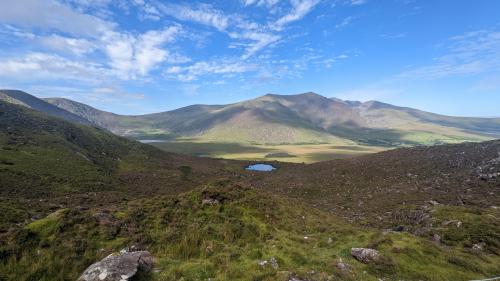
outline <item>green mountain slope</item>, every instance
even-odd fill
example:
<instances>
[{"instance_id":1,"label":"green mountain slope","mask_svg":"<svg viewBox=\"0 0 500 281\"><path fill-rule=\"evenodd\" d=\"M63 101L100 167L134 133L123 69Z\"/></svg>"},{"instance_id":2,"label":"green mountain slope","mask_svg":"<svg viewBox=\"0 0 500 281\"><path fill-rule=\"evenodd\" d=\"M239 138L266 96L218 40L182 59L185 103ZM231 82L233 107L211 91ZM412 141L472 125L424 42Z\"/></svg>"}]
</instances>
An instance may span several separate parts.
<instances>
[{"instance_id":1,"label":"green mountain slope","mask_svg":"<svg viewBox=\"0 0 500 281\"><path fill-rule=\"evenodd\" d=\"M44 214L56 205L80 204L84 205L119 201L125 198L145 195L152 192L170 194L187 190L204 181L220 167L217 161L167 153L152 147L114 135L104 130L88 126L79 125L46 115L24 107L0 101L0 215L0 230L5 230L9 222L20 222L34 215ZM12 214L11 206L24 206Z\"/></svg>"},{"instance_id":2,"label":"green mountain slope","mask_svg":"<svg viewBox=\"0 0 500 281\"><path fill-rule=\"evenodd\" d=\"M390 146L428 144L486 140L500 135L500 118L473 118L442 116L409 108L399 107L373 101L364 103L331 99L312 93L296 95L266 95L256 99L228 105L218 105L214 106L196 105L161 113L138 116L120 116L89 109L90 114L81 113L80 104L66 100L56 99L46 99L50 102L82 117L86 117L94 123L121 135L135 137L166 137L194 138L202 141L270 144L301 143L329 143L346 144L355 142L367 144Z\"/></svg>"}]
</instances>

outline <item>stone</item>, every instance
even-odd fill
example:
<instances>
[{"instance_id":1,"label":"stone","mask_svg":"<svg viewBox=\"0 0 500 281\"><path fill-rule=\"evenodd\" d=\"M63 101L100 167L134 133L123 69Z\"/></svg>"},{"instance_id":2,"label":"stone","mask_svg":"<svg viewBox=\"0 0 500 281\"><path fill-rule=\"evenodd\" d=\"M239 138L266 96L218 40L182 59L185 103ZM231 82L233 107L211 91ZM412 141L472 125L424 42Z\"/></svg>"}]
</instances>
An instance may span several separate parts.
<instances>
[{"instance_id":1,"label":"stone","mask_svg":"<svg viewBox=\"0 0 500 281\"><path fill-rule=\"evenodd\" d=\"M223 203L223 202L226 198L219 193L217 192L203 191L202 194L202 205L217 205Z\"/></svg>"},{"instance_id":2,"label":"stone","mask_svg":"<svg viewBox=\"0 0 500 281\"><path fill-rule=\"evenodd\" d=\"M110 226L114 226L119 225L119 221L117 220L113 214L112 214L107 210L103 210L99 212L98 212L93 216L100 225Z\"/></svg>"},{"instance_id":3,"label":"stone","mask_svg":"<svg viewBox=\"0 0 500 281\"><path fill-rule=\"evenodd\" d=\"M401 232L405 231L405 227L401 225L394 227L392 230L396 232Z\"/></svg>"},{"instance_id":4,"label":"stone","mask_svg":"<svg viewBox=\"0 0 500 281\"><path fill-rule=\"evenodd\" d=\"M220 203L220 201L216 199L208 198L206 199L202 199L202 204L205 205L216 205Z\"/></svg>"},{"instance_id":5,"label":"stone","mask_svg":"<svg viewBox=\"0 0 500 281\"><path fill-rule=\"evenodd\" d=\"M456 226L457 228L461 227L462 223L461 221L457 220L450 220L448 221L444 221L442 224L445 226L452 224Z\"/></svg>"},{"instance_id":6,"label":"stone","mask_svg":"<svg viewBox=\"0 0 500 281\"><path fill-rule=\"evenodd\" d=\"M432 241L436 242L440 242L441 240L441 236L438 234L434 234L432 237Z\"/></svg>"},{"instance_id":7,"label":"stone","mask_svg":"<svg viewBox=\"0 0 500 281\"><path fill-rule=\"evenodd\" d=\"M435 206L440 205L440 203L434 200L431 200L427 202L430 203L428 204Z\"/></svg>"},{"instance_id":8,"label":"stone","mask_svg":"<svg viewBox=\"0 0 500 281\"><path fill-rule=\"evenodd\" d=\"M336 262L336 268L342 272L346 272L350 270L350 266L347 264L342 262L338 262L337 264Z\"/></svg>"},{"instance_id":9,"label":"stone","mask_svg":"<svg viewBox=\"0 0 500 281\"><path fill-rule=\"evenodd\" d=\"M351 250L351 254L354 258L363 263L369 263L376 260L380 258L380 253L377 251L373 249L367 248L352 248Z\"/></svg>"},{"instance_id":10,"label":"stone","mask_svg":"<svg viewBox=\"0 0 500 281\"><path fill-rule=\"evenodd\" d=\"M290 281L312 281L308 279L304 279L293 276L294 277L291 277L287 280Z\"/></svg>"},{"instance_id":11,"label":"stone","mask_svg":"<svg viewBox=\"0 0 500 281\"><path fill-rule=\"evenodd\" d=\"M109 255L100 261L93 264L88 267L79 278L77 281L129 281L136 275L138 271L148 272L152 269L153 263L153 256L147 251L137 251L135 252L126 252L114 253Z\"/></svg>"},{"instance_id":12,"label":"stone","mask_svg":"<svg viewBox=\"0 0 500 281\"><path fill-rule=\"evenodd\" d=\"M277 260L273 257L271 257L269 263L270 261L271 266L275 269L278 269L279 266Z\"/></svg>"},{"instance_id":13,"label":"stone","mask_svg":"<svg viewBox=\"0 0 500 281\"><path fill-rule=\"evenodd\" d=\"M267 265L268 261L266 260L262 260L258 262L259 265L263 267L266 265Z\"/></svg>"},{"instance_id":14,"label":"stone","mask_svg":"<svg viewBox=\"0 0 500 281\"><path fill-rule=\"evenodd\" d=\"M472 250L475 251L482 251L486 245L484 242L480 242L480 243L473 244L472 246Z\"/></svg>"}]
</instances>

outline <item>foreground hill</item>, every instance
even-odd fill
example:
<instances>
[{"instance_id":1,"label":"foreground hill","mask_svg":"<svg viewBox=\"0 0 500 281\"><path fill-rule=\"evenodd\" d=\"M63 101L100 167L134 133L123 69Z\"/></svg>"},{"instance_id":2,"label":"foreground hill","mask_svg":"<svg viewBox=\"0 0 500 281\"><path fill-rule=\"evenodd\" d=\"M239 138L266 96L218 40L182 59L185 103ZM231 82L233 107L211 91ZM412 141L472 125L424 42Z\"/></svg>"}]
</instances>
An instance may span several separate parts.
<instances>
[{"instance_id":1,"label":"foreground hill","mask_svg":"<svg viewBox=\"0 0 500 281\"><path fill-rule=\"evenodd\" d=\"M215 160L203 159L163 152L155 148L114 135L102 129L71 123L24 107L0 101L0 231L6 230L9 223L21 222L32 216L42 215L58 206L78 205L82 206L118 202L139 196L145 196L150 193L159 194L172 194L188 190L205 181L217 173L221 165Z\"/></svg>"},{"instance_id":2,"label":"foreground hill","mask_svg":"<svg viewBox=\"0 0 500 281\"><path fill-rule=\"evenodd\" d=\"M141 276L141 280L282 280L309 280L316 281L339 280L465 280L494 276L500 273L498 267L500 259L494 247L470 252L453 245L446 246L403 232L384 232L374 229L360 228L346 223L333 215L308 207L297 201L292 201L226 182L204 186L182 195L152 198L87 210L73 208L61 209L45 218L30 223L11 233L9 241L1 246L3 261L0 265L0 276L7 280L75 280L88 265L118 250L129 247L150 251L155 258L155 268L152 273ZM376 261L363 263L353 258L350 251L354 247L375 248L381 255ZM452 233L453 226L443 228ZM463 223L475 223L474 218ZM492 221L486 217L485 223Z\"/></svg>"}]
</instances>

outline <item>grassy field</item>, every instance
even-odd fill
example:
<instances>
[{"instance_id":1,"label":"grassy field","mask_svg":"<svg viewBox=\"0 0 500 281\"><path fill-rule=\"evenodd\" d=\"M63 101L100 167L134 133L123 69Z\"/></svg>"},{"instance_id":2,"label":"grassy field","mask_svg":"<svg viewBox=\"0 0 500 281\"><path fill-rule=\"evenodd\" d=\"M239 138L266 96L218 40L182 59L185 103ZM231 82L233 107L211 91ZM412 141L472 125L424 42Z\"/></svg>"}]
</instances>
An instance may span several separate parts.
<instances>
[{"instance_id":1,"label":"grassy field","mask_svg":"<svg viewBox=\"0 0 500 281\"><path fill-rule=\"evenodd\" d=\"M314 209L295 200L289 200L226 182L217 182L178 196L150 198L117 205L110 208L100 208L88 210L60 209L44 218L30 223L19 229L0 248L5 259L0 265L0 279L5 280L75 280L85 267L115 251L131 245L147 249L156 257L155 272L140 280L259 280L263 281L288 280L293 276L309 280L468 280L499 275L498 236L498 225L495 219L465 210L435 208L436 223L449 216L447 212L462 220L465 226L459 231L451 225L434 230L441 234L445 245L439 245L421 237L401 232L387 232L370 228L356 227L333 215ZM357 261L349 254L352 247L368 247L377 249L382 254L382 258L370 264L364 264ZM479 240L488 241L489 248L480 253L471 252L466 249L468 243L475 243ZM347 264L348 270L342 271L335 266L340 262ZM204 204L203 199L217 200L215 204ZM263 260L268 261L267 265L259 265ZM276 261L274 265L268 262L272 259ZM485 229L481 233L475 229Z\"/></svg>"},{"instance_id":2,"label":"grassy field","mask_svg":"<svg viewBox=\"0 0 500 281\"><path fill-rule=\"evenodd\" d=\"M375 146L369 146L350 144L344 144L340 145L327 143L328 144L298 144L276 145L245 144L237 143L223 143L211 142L189 141L170 141L166 142L156 142L151 144L161 149L166 151L205 157L246 160L253 160L278 161L300 163L310 163L329 160L346 158L378 152L388 149L387 148Z\"/></svg>"}]
</instances>

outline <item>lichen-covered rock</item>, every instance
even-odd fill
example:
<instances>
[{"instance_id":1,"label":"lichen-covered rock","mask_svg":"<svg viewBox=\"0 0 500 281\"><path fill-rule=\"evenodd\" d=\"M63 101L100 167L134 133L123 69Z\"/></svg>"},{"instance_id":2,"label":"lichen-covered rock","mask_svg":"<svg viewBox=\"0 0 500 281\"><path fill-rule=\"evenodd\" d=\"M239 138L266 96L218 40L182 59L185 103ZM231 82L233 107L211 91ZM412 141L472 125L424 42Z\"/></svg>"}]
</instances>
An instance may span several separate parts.
<instances>
[{"instance_id":1,"label":"lichen-covered rock","mask_svg":"<svg viewBox=\"0 0 500 281\"><path fill-rule=\"evenodd\" d=\"M89 266L78 279L78 281L129 281L139 271L147 272L151 270L153 265L153 256L147 251L137 251L135 252L125 252L115 253L108 256L100 261Z\"/></svg>"},{"instance_id":2,"label":"lichen-covered rock","mask_svg":"<svg viewBox=\"0 0 500 281\"><path fill-rule=\"evenodd\" d=\"M350 265L347 264L343 262L338 262L337 264L336 262L336 267L339 271L344 272L348 272L350 269Z\"/></svg>"},{"instance_id":3,"label":"lichen-covered rock","mask_svg":"<svg viewBox=\"0 0 500 281\"><path fill-rule=\"evenodd\" d=\"M380 253L377 251L373 249L365 248L352 248L351 251L351 255L356 259L361 262L365 263L369 263L376 260L380 258Z\"/></svg>"},{"instance_id":4,"label":"lichen-covered rock","mask_svg":"<svg viewBox=\"0 0 500 281\"><path fill-rule=\"evenodd\" d=\"M270 262L271 266L275 269L278 269L279 265L276 259L277 258L272 257L270 258Z\"/></svg>"}]
</instances>

